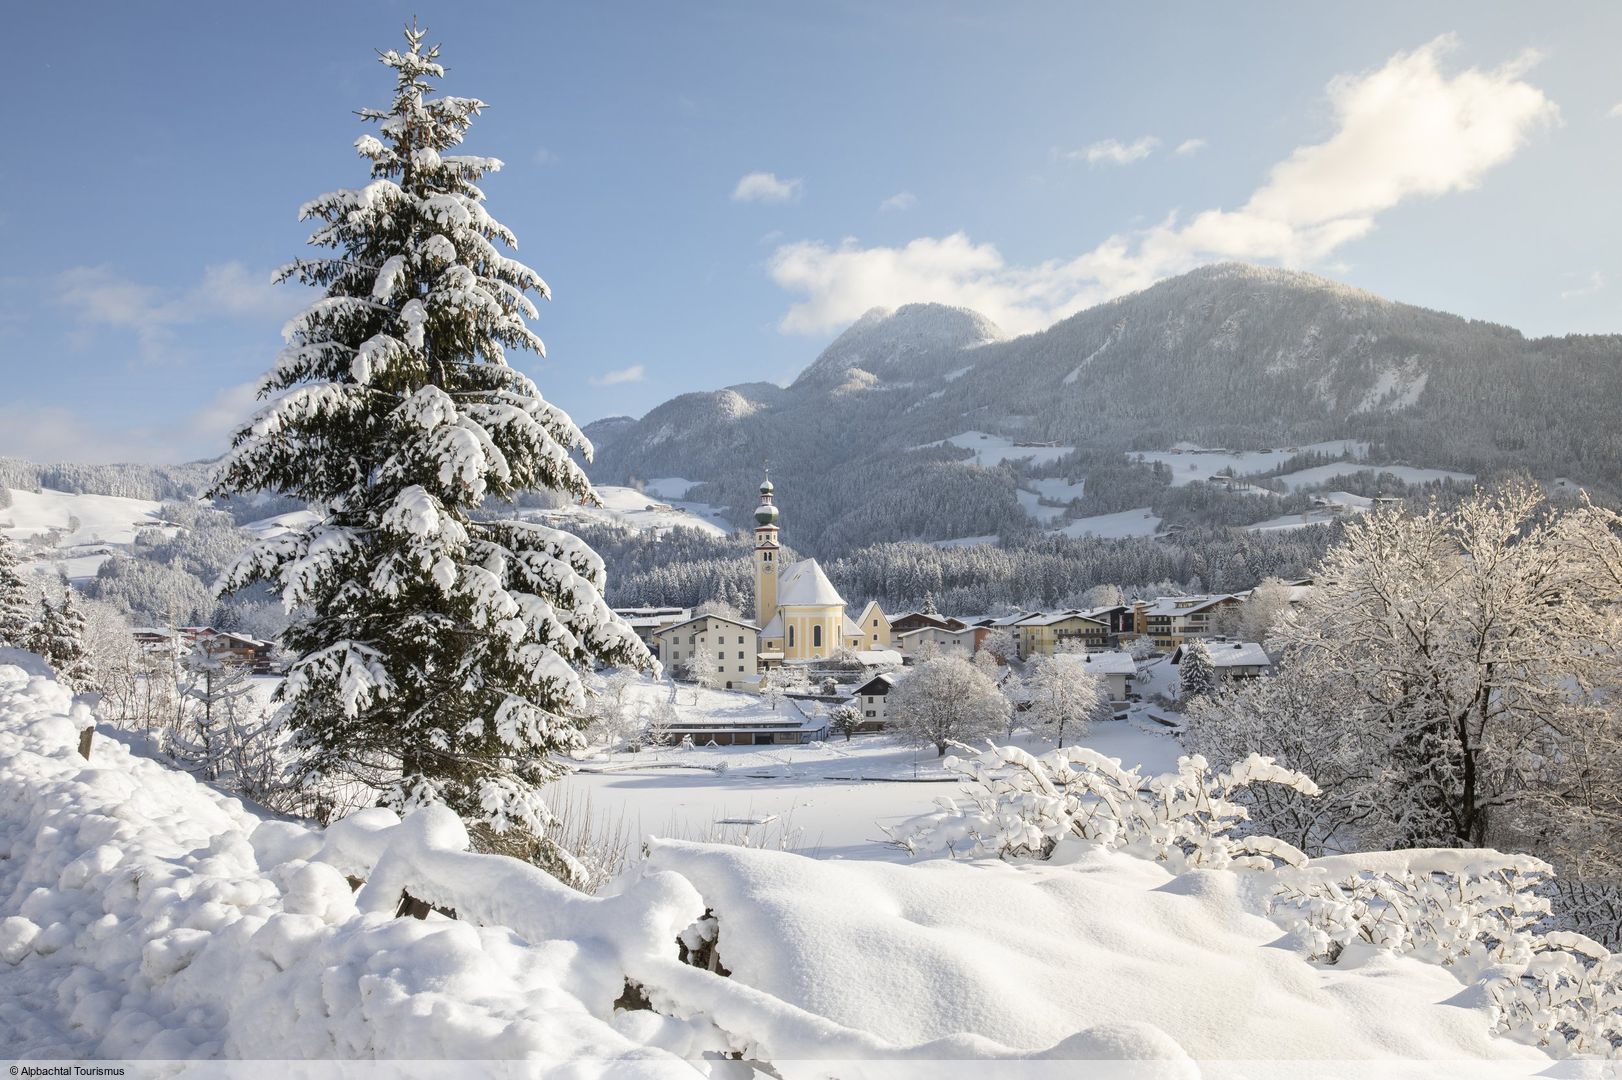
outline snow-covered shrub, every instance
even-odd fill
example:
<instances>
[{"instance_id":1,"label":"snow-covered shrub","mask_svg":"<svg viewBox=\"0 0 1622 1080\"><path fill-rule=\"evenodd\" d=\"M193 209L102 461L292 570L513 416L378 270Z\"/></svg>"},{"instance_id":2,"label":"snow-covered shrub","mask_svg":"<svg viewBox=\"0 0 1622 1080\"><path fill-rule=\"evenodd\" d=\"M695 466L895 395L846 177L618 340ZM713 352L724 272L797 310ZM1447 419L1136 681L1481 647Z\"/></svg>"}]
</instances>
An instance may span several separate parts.
<instances>
[{"instance_id":1,"label":"snow-covered shrub","mask_svg":"<svg viewBox=\"0 0 1622 1080\"><path fill-rule=\"evenodd\" d=\"M1537 937L1531 958L1522 971L1502 974L1488 981L1487 991L1498 1012L1498 1030L1513 1039L1544 1047L1556 1055L1622 1056L1622 960L1588 937L1571 932L1558 931Z\"/></svg>"},{"instance_id":2,"label":"snow-covered shrub","mask_svg":"<svg viewBox=\"0 0 1622 1080\"><path fill-rule=\"evenodd\" d=\"M1476 970L1490 964L1524 962L1531 954L1530 931L1549 914L1549 902L1536 891L1551 869L1537 858L1480 849L1423 849L1409 852L1356 854L1317 859L1281 877L1272 899L1273 917L1307 939L1312 956L1334 962L1349 943L1361 942L1450 966L1469 960Z\"/></svg>"},{"instance_id":3,"label":"snow-covered shrub","mask_svg":"<svg viewBox=\"0 0 1622 1080\"><path fill-rule=\"evenodd\" d=\"M1304 862L1305 856L1288 844L1270 837L1230 835L1248 812L1230 798L1237 789L1256 783L1284 784L1309 794L1317 789L1308 777L1276 765L1271 759L1253 755L1224 772L1213 772L1203 756L1180 757L1177 771L1145 780L1137 771L1084 746L1060 748L1038 757L1017 747L994 745L970 758L948 757L943 766L967 779L962 799L939 798L939 809L887 832L892 842L911 853L943 850L955 856L1048 859L1064 838L1075 837L1148 857L1177 869L1237 865L1262 868Z\"/></svg>"},{"instance_id":4,"label":"snow-covered shrub","mask_svg":"<svg viewBox=\"0 0 1622 1080\"><path fill-rule=\"evenodd\" d=\"M1549 901L1539 893L1552 869L1531 856L1467 849L1422 850L1335 856L1280 872L1273 898L1273 917L1305 939L1313 955L1334 963L1347 947L1359 943L1450 966L1466 982L1480 979L1497 1015L1497 1029L1507 1036L1564 1055L1622 1056L1622 961L1589 937L1568 931L1534 932L1549 917Z\"/></svg>"}]
</instances>

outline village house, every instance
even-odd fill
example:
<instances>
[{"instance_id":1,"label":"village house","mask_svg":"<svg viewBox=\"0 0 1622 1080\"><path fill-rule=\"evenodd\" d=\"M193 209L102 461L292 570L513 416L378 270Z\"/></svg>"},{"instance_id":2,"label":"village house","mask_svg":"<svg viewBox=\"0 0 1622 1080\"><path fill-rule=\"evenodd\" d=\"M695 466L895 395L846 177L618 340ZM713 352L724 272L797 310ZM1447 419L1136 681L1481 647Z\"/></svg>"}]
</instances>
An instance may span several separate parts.
<instances>
[{"instance_id":1,"label":"village house","mask_svg":"<svg viewBox=\"0 0 1622 1080\"><path fill-rule=\"evenodd\" d=\"M1242 603L1241 598L1227 594L1160 597L1152 603L1138 601L1134 606L1134 633L1148 637L1158 648L1175 648L1188 639L1211 637L1215 615L1221 608Z\"/></svg>"},{"instance_id":2,"label":"village house","mask_svg":"<svg viewBox=\"0 0 1622 1080\"><path fill-rule=\"evenodd\" d=\"M899 680L895 673L880 673L857 688L851 700L861 712L861 721L856 730L860 732L882 730L887 724L886 712L887 696Z\"/></svg>"},{"instance_id":3,"label":"village house","mask_svg":"<svg viewBox=\"0 0 1622 1080\"><path fill-rule=\"evenodd\" d=\"M138 627L131 631L132 637L145 653L168 653L179 659L201 644L209 655L250 667L256 674L269 674L275 670L275 643L236 632L223 631L207 626L187 626L174 628Z\"/></svg>"},{"instance_id":4,"label":"village house","mask_svg":"<svg viewBox=\"0 0 1622 1080\"><path fill-rule=\"evenodd\" d=\"M1054 657L1055 662L1073 663L1081 666L1103 683L1110 703L1115 706L1124 705L1133 691L1136 674L1136 663L1128 653L1120 651L1107 651L1088 653L1061 653Z\"/></svg>"},{"instance_id":5,"label":"village house","mask_svg":"<svg viewBox=\"0 0 1622 1080\"><path fill-rule=\"evenodd\" d=\"M684 669L694 678L730 689L738 689L756 686L761 640L760 628L752 624L716 614L706 614L664 627L652 633L654 648L660 662L672 671Z\"/></svg>"},{"instance_id":6,"label":"village house","mask_svg":"<svg viewBox=\"0 0 1622 1080\"><path fill-rule=\"evenodd\" d=\"M1036 613L1014 624L1013 631L1021 660L1035 655L1052 656L1065 647L1101 650L1107 646L1110 636L1108 624L1076 609L1055 613Z\"/></svg>"},{"instance_id":7,"label":"village house","mask_svg":"<svg viewBox=\"0 0 1622 1080\"><path fill-rule=\"evenodd\" d=\"M965 659L970 659L990 633L986 628L959 624L958 629L926 625L896 635L893 640L894 649L909 661L916 660L919 656L932 650L936 656L954 656Z\"/></svg>"},{"instance_id":8,"label":"village house","mask_svg":"<svg viewBox=\"0 0 1622 1080\"><path fill-rule=\"evenodd\" d=\"M806 715L791 703L787 703L769 718L757 715L734 719L725 714L690 714L668 726L667 744L675 745L690 737L694 745L744 746L794 745L826 740L830 732L830 723L825 717Z\"/></svg>"},{"instance_id":9,"label":"village house","mask_svg":"<svg viewBox=\"0 0 1622 1080\"><path fill-rule=\"evenodd\" d=\"M891 632L894 636L925 628L935 628L947 630L962 630L967 624L961 620L933 612L916 611L899 616L890 621Z\"/></svg>"},{"instance_id":10,"label":"village house","mask_svg":"<svg viewBox=\"0 0 1622 1080\"><path fill-rule=\"evenodd\" d=\"M1254 678L1265 674L1273 669L1273 662L1262 645L1254 642L1236 642L1223 639L1216 639L1205 642L1217 676L1221 680ZM1170 661L1173 665L1180 664L1186 647L1180 645L1172 654Z\"/></svg>"},{"instance_id":11,"label":"village house","mask_svg":"<svg viewBox=\"0 0 1622 1080\"><path fill-rule=\"evenodd\" d=\"M686 621L692 617L692 609L679 607L632 607L628 608L615 608L614 612L635 632L644 645L651 649L655 646L654 635L656 631Z\"/></svg>"}]
</instances>

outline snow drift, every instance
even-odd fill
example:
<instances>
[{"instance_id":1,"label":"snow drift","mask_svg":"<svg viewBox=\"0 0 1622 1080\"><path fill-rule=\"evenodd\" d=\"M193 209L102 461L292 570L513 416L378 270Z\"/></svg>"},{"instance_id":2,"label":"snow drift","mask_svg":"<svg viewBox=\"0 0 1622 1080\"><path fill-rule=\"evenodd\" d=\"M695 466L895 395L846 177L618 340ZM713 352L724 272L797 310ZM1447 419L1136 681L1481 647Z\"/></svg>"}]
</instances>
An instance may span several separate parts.
<instances>
[{"instance_id":1,"label":"snow drift","mask_svg":"<svg viewBox=\"0 0 1622 1080\"><path fill-rule=\"evenodd\" d=\"M645 1075L708 1073L725 1055L770 1062L781 1076L939 1074L941 1062L1004 1059L994 1071L1037 1070L1040 1059L1157 1058L1156 1076L1197 1076L1196 1058L1419 1058L1470 1062L1459 1075L1482 1075L1489 1057L1508 1075L1529 1075L1551 1063L1541 1051L1492 1036L1488 1009L1443 968L1372 950L1332 969L1312 965L1243 900L1244 876L1219 870L1174 875L1160 865L1098 848L1064 865L858 864L712 845L655 841L648 857L602 898L578 894L524 863L467 852L467 833L452 813L431 807L401 821L385 810L364 811L324 831L253 816L237 802L103 735L86 762L76 748L89 711L51 678L0 663L0 1027L18 1056L524 1058L543 1063L610 1058ZM458 917L395 918L402 889ZM706 948L730 976L682 961L677 953Z\"/></svg>"}]
</instances>

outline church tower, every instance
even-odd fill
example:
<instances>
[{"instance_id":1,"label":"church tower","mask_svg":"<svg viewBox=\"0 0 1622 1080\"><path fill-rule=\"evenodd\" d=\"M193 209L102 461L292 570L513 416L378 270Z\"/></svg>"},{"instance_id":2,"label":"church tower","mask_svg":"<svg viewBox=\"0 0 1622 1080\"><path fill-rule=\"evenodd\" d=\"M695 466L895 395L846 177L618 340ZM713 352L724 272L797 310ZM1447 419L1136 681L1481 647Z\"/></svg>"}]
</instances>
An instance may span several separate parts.
<instances>
[{"instance_id":1,"label":"church tower","mask_svg":"<svg viewBox=\"0 0 1622 1080\"><path fill-rule=\"evenodd\" d=\"M778 585L781 553L778 540L778 527L779 509L774 503L774 487L768 477L760 486L760 503L755 512L755 537L754 566L755 574L756 624L764 628L777 613Z\"/></svg>"}]
</instances>

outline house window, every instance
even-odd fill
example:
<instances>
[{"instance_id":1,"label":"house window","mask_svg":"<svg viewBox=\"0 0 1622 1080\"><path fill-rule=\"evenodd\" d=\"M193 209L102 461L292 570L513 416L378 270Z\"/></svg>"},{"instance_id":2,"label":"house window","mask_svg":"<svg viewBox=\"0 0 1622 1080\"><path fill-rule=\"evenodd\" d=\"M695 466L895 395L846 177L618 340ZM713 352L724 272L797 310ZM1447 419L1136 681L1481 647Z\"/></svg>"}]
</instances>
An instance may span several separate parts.
<instances>
[{"instance_id":1,"label":"house window","mask_svg":"<svg viewBox=\"0 0 1622 1080\"><path fill-rule=\"evenodd\" d=\"M744 659L744 655L745 655L743 651L739 651L737 657L740 660Z\"/></svg>"},{"instance_id":2,"label":"house window","mask_svg":"<svg viewBox=\"0 0 1622 1080\"><path fill-rule=\"evenodd\" d=\"M812 631L812 648L820 648L822 644L822 627L819 625L815 625Z\"/></svg>"},{"instance_id":3,"label":"house window","mask_svg":"<svg viewBox=\"0 0 1622 1080\"><path fill-rule=\"evenodd\" d=\"M738 638L737 643L741 645L744 644L744 638L741 634Z\"/></svg>"},{"instance_id":4,"label":"house window","mask_svg":"<svg viewBox=\"0 0 1622 1080\"><path fill-rule=\"evenodd\" d=\"M869 718L874 718L876 713L872 710L866 710L865 716Z\"/></svg>"}]
</instances>

